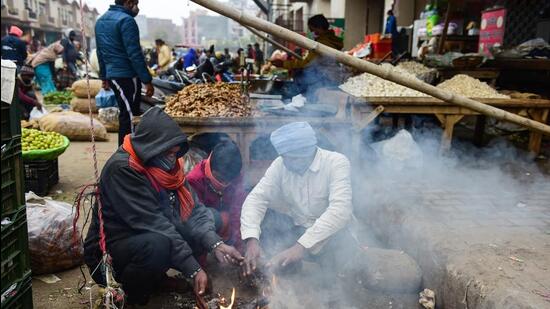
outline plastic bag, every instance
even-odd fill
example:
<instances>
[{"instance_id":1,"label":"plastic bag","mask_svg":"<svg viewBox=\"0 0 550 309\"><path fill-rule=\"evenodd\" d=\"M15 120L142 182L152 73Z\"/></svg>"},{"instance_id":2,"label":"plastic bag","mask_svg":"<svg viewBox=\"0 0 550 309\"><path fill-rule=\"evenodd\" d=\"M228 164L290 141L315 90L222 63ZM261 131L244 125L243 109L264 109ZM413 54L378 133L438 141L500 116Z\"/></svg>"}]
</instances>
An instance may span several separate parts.
<instances>
[{"instance_id":1,"label":"plastic bag","mask_svg":"<svg viewBox=\"0 0 550 309\"><path fill-rule=\"evenodd\" d=\"M29 116L29 120L38 119L48 114L48 112L44 106L43 105L42 110L39 110L35 105L31 111Z\"/></svg>"},{"instance_id":2,"label":"plastic bag","mask_svg":"<svg viewBox=\"0 0 550 309\"><path fill-rule=\"evenodd\" d=\"M90 132L90 121L89 117L80 113L69 111L64 112L51 113L39 119L40 129L43 131L51 131L59 133L67 137L72 141L76 140L87 141L91 139ZM106 129L100 121L94 120L94 132L96 140L107 140L107 133Z\"/></svg>"},{"instance_id":3,"label":"plastic bag","mask_svg":"<svg viewBox=\"0 0 550 309\"><path fill-rule=\"evenodd\" d=\"M113 90L109 90L101 89L97 95L95 97L96 104L98 108L102 108L115 107L118 105L116 99L115 95Z\"/></svg>"},{"instance_id":4,"label":"plastic bag","mask_svg":"<svg viewBox=\"0 0 550 309\"><path fill-rule=\"evenodd\" d=\"M98 112L98 118L102 123L105 127L108 132L118 132L119 126L119 122L118 120L120 111L119 111L118 107L109 107L105 108L100 108Z\"/></svg>"},{"instance_id":5,"label":"plastic bag","mask_svg":"<svg viewBox=\"0 0 550 309\"><path fill-rule=\"evenodd\" d=\"M44 274L57 272L78 266L83 263L83 247L80 235L80 230L73 231L72 223L74 216L72 213L72 206L67 203L53 200L50 198L42 198L30 191L26 196L29 249L31 257L31 266L33 274Z\"/></svg>"}]
</instances>

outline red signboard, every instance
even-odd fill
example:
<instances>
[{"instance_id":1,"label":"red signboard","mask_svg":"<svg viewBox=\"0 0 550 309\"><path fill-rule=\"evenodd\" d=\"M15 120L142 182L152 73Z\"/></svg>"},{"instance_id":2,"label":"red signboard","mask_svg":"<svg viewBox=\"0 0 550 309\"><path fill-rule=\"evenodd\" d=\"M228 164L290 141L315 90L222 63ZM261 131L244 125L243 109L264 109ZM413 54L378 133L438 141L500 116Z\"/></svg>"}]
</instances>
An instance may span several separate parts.
<instances>
[{"instance_id":1,"label":"red signboard","mask_svg":"<svg viewBox=\"0 0 550 309\"><path fill-rule=\"evenodd\" d=\"M490 55L489 47L494 46L501 46L503 42L505 29L506 9L502 8L503 9L499 9L488 11L482 12L481 23L479 38L479 52L485 54Z\"/></svg>"}]
</instances>

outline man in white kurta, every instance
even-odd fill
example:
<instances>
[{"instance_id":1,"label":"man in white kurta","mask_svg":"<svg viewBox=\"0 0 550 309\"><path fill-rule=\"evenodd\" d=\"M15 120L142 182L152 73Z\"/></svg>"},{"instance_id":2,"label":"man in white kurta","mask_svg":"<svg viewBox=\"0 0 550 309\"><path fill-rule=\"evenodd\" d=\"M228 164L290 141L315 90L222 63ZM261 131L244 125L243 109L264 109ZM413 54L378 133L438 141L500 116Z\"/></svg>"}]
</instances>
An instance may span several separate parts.
<instances>
[{"instance_id":1,"label":"man in white kurta","mask_svg":"<svg viewBox=\"0 0 550 309\"><path fill-rule=\"evenodd\" d=\"M271 136L272 143L280 156L273 162L260 181L248 196L243 206L241 216L241 234L246 243L246 249L244 270L245 274L250 274L255 270L260 254L260 236L264 227L262 223L267 211L288 216L289 220L279 220L276 228L294 231L296 239L284 250L274 255L267 265L276 268L282 268L300 261L307 256L323 255L327 248L326 244L338 233L348 226L352 217L352 195L350 171L350 162L344 155L318 148L314 130L304 121L286 125L273 132ZM280 233L274 232L269 237L279 237ZM330 250L334 250L334 246L330 246Z\"/></svg>"}]
</instances>

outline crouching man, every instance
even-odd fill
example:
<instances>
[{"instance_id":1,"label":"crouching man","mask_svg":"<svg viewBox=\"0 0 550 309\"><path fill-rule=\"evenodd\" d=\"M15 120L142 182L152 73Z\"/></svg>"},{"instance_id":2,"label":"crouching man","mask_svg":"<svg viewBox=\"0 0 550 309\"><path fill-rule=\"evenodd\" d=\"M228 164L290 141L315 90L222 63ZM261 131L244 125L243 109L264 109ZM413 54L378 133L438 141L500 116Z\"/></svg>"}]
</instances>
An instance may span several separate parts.
<instances>
[{"instance_id":1,"label":"crouching man","mask_svg":"<svg viewBox=\"0 0 550 309\"><path fill-rule=\"evenodd\" d=\"M214 252L219 261L238 263L243 259L236 249L225 244L216 233L212 213L199 203L185 179L182 157L188 149L187 138L173 120L159 108L151 108L142 118L134 133L126 136L121 147L111 156L102 171L99 185L102 208L102 217L106 239L106 248L112 259L114 277L120 283L127 296L126 303L143 305L147 303L151 294L162 282L168 269L173 268L180 271L187 277L193 279L195 293L203 294L207 285L207 275L195 258L207 251ZM99 226L100 222L96 206L92 222L85 241L85 259L94 280L99 284L105 283L98 264L101 257L99 246Z\"/></svg>"},{"instance_id":2,"label":"crouching man","mask_svg":"<svg viewBox=\"0 0 550 309\"><path fill-rule=\"evenodd\" d=\"M246 243L245 259L243 266L243 275L251 275L256 268L263 250L270 259L267 266L277 271L307 259L334 266L339 255L344 255L352 242L345 228L350 223L352 216L352 194L350 174L350 162L344 155L318 148L315 132L307 122L296 122L284 126L271 133L271 142L280 156L272 163L263 177L247 197L242 208L241 221L241 234Z\"/></svg>"}]
</instances>

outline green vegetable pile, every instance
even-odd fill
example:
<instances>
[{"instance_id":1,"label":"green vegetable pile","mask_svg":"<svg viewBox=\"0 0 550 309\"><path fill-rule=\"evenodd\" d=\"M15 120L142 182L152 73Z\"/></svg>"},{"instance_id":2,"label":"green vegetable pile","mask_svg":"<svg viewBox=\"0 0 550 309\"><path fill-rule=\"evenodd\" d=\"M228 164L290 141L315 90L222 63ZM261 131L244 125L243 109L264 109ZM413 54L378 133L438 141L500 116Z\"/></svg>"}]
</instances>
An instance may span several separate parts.
<instances>
[{"instance_id":1,"label":"green vegetable pile","mask_svg":"<svg viewBox=\"0 0 550 309\"><path fill-rule=\"evenodd\" d=\"M22 151L42 150L58 148L64 145L64 136L56 132L45 132L33 129L22 128Z\"/></svg>"},{"instance_id":2,"label":"green vegetable pile","mask_svg":"<svg viewBox=\"0 0 550 309\"><path fill-rule=\"evenodd\" d=\"M73 96L72 92L68 91L54 91L44 95L44 103L47 105L69 104Z\"/></svg>"}]
</instances>

